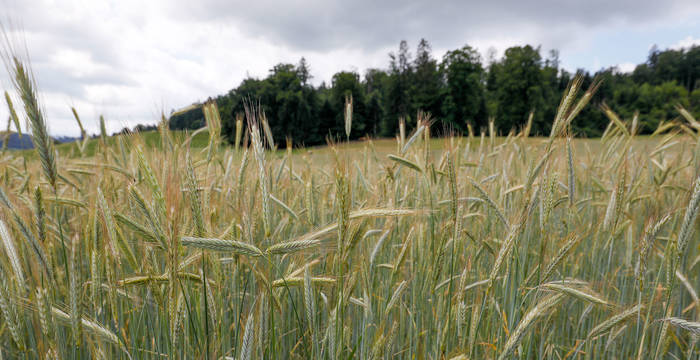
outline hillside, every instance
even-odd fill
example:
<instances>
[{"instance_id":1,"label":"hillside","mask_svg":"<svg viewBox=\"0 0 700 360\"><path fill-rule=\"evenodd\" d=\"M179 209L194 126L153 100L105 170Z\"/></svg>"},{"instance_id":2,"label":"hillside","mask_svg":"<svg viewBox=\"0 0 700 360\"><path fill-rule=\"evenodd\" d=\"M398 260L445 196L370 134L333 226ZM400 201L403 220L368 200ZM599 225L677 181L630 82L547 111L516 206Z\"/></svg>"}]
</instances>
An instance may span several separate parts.
<instances>
[{"instance_id":1,"label":"hillside","mask_svg":"<svg viewBox=\"0 0 700 360\"><path fill-rule=\"evenodd\" d=\"M22 149L33 149L33 143L30 136L24 133L21 137L18 133L14 132L10 132L9 136L7 139L8 142L7 147L9 149L13 149L17 150ZM0 134L0 143L4 149L4 141L6 140L7 132L3 130Z\"/></svg>"},{"instance_id":2,"label":"hillside","mask_svg":"<svg viewBox=\"0 0 700 360\"><path fill-rule=\"evenodd\" d=\"M21 137L17 132L10 132L10 134L7 149L18 150L33 149L33 144L31 135L23 133ZM61 144L65 143L72 142L79 139L75 137L63 136L58 137L52 137L55 144ZM2 131L0 134L0 147L4 147L3 141L5 140L6 131Z\"/></svg>"},{"instance_id":3,"label":"hillside","mask_svg":"<svg viewBox=\"0 0 700 360\"><path fill-rule=\"evenodd\" d=\"M61 156L77 157L80 156L92 156L96 153L97 148L101 141L99 137L88 139L84 147L84 151L81 155L79 142L74 141L55 145ZM120 134L106 137L107 145L111 147L118 147L118 139L123 136L134 137L140 137L147 148L161 149L161 138L158 131L144 131L128 135L124 135ZM191 148L203 148L208 144L208 131L202 131L194 136L190 143ZM182 141L186 136L190 136L192 132L186 131L171 131L171 136L178 141ZM33 156L33 152L27 155ZM130 142L134 140L127 140Z\"/></svg>"}]
</instances>

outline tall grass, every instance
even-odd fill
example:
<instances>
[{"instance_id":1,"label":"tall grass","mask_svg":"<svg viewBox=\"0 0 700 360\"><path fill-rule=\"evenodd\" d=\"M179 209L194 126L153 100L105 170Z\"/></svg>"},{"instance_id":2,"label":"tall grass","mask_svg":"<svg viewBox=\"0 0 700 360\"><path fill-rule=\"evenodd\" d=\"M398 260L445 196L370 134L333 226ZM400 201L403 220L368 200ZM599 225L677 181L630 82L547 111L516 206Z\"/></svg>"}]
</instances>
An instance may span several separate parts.
<instances>
[{"instance_id":1,"label":"tall grass","mask_svg":"<svg viewBox=\"0 0 700 360\"><path fill-rule=\"evenodd\" d=\"M429 117L423 113L414 133L387 140L334 144L322 149L276 151L264 114L252 105L246 111L250 144L242 140L243 118L237 118L236 148L221 147L219 113L214 103L205 105L209 140L199 148L187 137L172 136L166 125L160 127L161 145L149 146L141 134L125 135L115 141L106 137L92 155L76 150L56 160L35 86L27 67L18 59L10 69L37 143L37 156L14 152L0 156L0 352L4 358L273 359L486 359L698 358L700 243L696 220L700 206L698 125L692 115L679 108L680 119L664 124L652 137L638 138L634 121L625 121L605 107L611 122L601 140L571 139L570 124L599 84L579 96L579 77L566 92L549 138L529 138L529 127L500 138L492 131L463 138L431 139ZM347 98L345 134L352 129L352 99Z\"/></svg>"}]
</instances>

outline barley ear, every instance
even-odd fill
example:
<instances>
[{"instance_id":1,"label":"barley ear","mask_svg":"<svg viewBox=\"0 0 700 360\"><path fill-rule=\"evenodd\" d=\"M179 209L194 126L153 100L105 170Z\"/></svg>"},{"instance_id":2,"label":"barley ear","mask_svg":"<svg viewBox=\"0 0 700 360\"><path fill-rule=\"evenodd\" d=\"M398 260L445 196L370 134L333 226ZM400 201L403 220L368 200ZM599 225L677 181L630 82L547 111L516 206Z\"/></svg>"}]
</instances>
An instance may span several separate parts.
<instances>
[{"instance_id":1,"label":"barley ear","mask_svg":"<svg viewBox=\"0 0 700 360\"><path fill-rule=\"evenodd\" d=\"M10 286L8 286L4 273L0 270L0 310L6 326L9 330L12 339L20 349L24 349L24 333L21 324L14 297L14 294Z\"/></svg>"},{"instance_id":2,"label":"barley ear","mask_svg":"<svg viewBox=\"0 0 700 360\"><path fill-rule=\"evenodd\" d=\"M576 183L574 164L573 160L573 156L571 146L571 137L567 137L567 149L568 171L568 181L569 205L573 206L575 202L575 181Z\"/></svg>"},{"instance_id":3,"label":"barley ear","mask_svg":"<svg viewBox=\"0 0 700 360\"><path fill-rule=\"evenodd\" d=\"M25 113L31 125L32 135L32 139L41 162L44 174L52 188L56 191L56 183L58 176L55 153L53 142L49 135L43 108L39 104L36 83L29 69L16 55L11 54L12 64L8 65L13 79L13 83L24 105Z\"/></svg>"},{"instance_id":4,"label":"barley ear","mask_svg":"<svg viewBox=\"0 0 700 360\"><path fill-rule=\"evenodd\" d=\"M685 330L691 333L691 335L700 336L700 322L693 322L678 318L671 317L663 319L659 320L660 321L666 322L672 325Z\"/></svg>"},{"instance_id":5,"label":"barley ear","mask_svg":"<svg viewBox=\"0 0 700 360\"><path fill-rule=\"evenodd\" d=\"M346 137L349 139L352 124L353 106L353 98L351 94L350 95L346 95L345 100L345 110L344 115L345 125L345 129Z\"/></svg>"},{"instance_id":6,"label":"barley ear","mask_svg":"<svg viewBox=\"0 0 700 360\"><path fill-rule=\"evenodd\" d=\"M563 296L562 294L554 294L556 295L551 295L541 300L521 319L516 328L510 335L504 346L502 351L498 358L500 360L507 359L520 343L523 338L538 317L551 313L551 309L555 306L562 300Z\"/></svg>"},{"instance_id":7,"label":"barley ear","mask_svg":"<svg viewBox=\"0 0 700 360\"><path fill-rule=\"evenodd\" d=\"M693 225L700 212L700 177L696 179L694 188L689 201L677 239L677 247L676 247L679 257L683 256L684 254L693 230Z\"/></svg>"},{"instance_id":8,"label":"barley ear","mask_svg":"<svg viewBox=\"0 0 700 360\"><path fill-rule=\"evenodd\" d=\"M18 286L18 288L24 288L25 285L24 274L21 264L21 259L20 259L14 242L6 225L2 219L0 219L0 239L4 247L5 252L15 275L15 279Z\"/></svg>"},{"instance_id":9,"label":"barley ear","mask_svg":"<svg viewBox=\"0 0 700 360\"><path fill-rule=\"evenodd\" d=\"M82 318L79 300L83 297L79 293L81 288L78 283L78 279L80 276L80 270L78 264L79 261L78 256L78 244L79 240L76 235L71 242L69 283L69 298L71 313L71 329L74 343L76 347L81 347L82 332L80 319Z\"/></svg>"},{"instance_id":10,"label":"barley ear","mask_svg":"<svg viewBox=\"0 0 700 360\"><path fill-rule=\"evenodd\" d=\"M6 90L4 94L10 115L10 119L14 124L18 134L21 139L22 136L22 130L21 130L19 118L17 114L10 96L8 92ZM8 124L8 130L9 128L9 122Z\"/></svg>"},{"instance_id":11,"label":"barley ear","mask_svg":"<svg viewBox=\"0 0 700 360\"><path fill-rule=\"evenodd\" d=\"M251 305L248 317L246 323L243 337L243 341L241 347L241 351L240 360L251 360L253 352L254 346L254 335L255 331L254 316L255 312L254 311L256 302L253 302Z\"/></svg>"},{"instance_id":12,"label":"barley ear","mask_svg":"<svg viewBox=\"0 0 700 360\"><path fill-rule=\"evenodd\" d=\"M317 310L316 309L316 302L315 295L313 291L311 278L308 265L304 267L304 302L306 313L306 318L311 335L313 355L319 354L317 334L317 330L315 318Z\"/></svg>"},{"instance_id":13,"label":"barley ear","mask_svg":"<svg viewBox=\"0 0 700 360\"><path fill-rule=\"evenodd\" d=\"M643 307L642 305L637 305L624 311L609 318L592 329L587 336L589 340L609 330L616 325L628 319L633 315L637 314Z\"/></svg>"}]
</instances>

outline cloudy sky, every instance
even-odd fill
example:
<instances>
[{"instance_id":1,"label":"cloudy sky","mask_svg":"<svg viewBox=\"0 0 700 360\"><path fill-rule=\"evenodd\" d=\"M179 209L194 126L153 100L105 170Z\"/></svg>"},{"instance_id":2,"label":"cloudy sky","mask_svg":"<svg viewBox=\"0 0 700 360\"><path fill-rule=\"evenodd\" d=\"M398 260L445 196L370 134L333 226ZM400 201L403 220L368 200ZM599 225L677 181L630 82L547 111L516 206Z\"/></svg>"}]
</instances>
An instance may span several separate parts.
<instances>
[{"instance_id":1,"label":"cloudy sky","mask_svg":"<svg viewBox=\"0 0 700 360\"><path fill-rule=\"evenodd\" d=\"M154 0L0 0L0 19L15 41L25 42L39 86L51 133L57 135L75 135L79 132L70 112L71 105L76 107L90 133L98 132L98 116L104 113L109 132L140 123L154 123L160 114L229 90L247 76L264 77L273 65L280 62L297 62L303 55L309 61L316 85L327 80L338 70L354 70L362 73L369 67L387 67L389 52L396 49L400 40L406 39L413 50L421 36L431 41L435 57L440 58L445 51L469 44L485 55L491 47L500 55L509 46L526 44L541 45L544 55L551 49L559 49L562 65L568 69L584 68L592 71L616 65L624 71L645 60L651 46L655 44L661 49L700 44L700 0L581 0L401 1L391 0L319 1ZM7 75L3 71L0 81L3 89L11 89ZM4 129L7 110L0 105L0 124Z\"/></svg>"}]
</instances>

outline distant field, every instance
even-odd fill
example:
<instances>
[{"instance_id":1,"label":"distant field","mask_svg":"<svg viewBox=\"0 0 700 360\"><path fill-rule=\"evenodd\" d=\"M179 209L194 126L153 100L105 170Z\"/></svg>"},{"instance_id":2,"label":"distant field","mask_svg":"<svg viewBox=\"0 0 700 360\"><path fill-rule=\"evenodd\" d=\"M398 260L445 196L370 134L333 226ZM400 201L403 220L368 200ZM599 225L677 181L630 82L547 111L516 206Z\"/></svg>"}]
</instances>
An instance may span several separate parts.
<instances>
[{"instance_id":1,"label":"distant field","mask_svg":"<svg viewBox=\"0 0 700 360\"><path fill-rule=\"evenodd\" d=\"M94 156L98 145L102 139L98 138L89 139L85 148L84 154L80 154L78 147L80 143L74 142L61 144L56 147L61 155L73 157L74 156ZM157 131L146 131L139 134L146 147L157 148L161 148L161 137ZM208 143L208 134L206 131L195 136L191 141L191 146L197 148L206 147ZM127 137L132 135L119 135L107 137L107 144L110 146L118 146L119 138ZM172 131L171 133L174 139L181 142L187 135L185 131Z\"/></svg>"},{"instance_id":2,"label":"distant field","mask_svg":"<svg viewBox=\"0 0 700 360\"><path fill-rule=\"evenodd\" d=\"M371 145L376 153L384 156L397 150L397 143L395 139L371 139L373 140L353 141L348 143L344 142L335 144L335 148L351 151L360 151ZM61 155L69 157L94 156L101 138L88 139L83 155L79 150L79 143L75 142L65 143L55 146ZM431 138L430 143L431 153L440 154L444 149L448 141L456 144L465 145L469 139L465 137L452 137L450 138ZM332 155L327 145L302 148L293 148L293 155L319 156L325 158ZM146 131L138 134L147 148L161 149L161 135L156 131ZM600 144L600 139L573 138L572 142L574 149L588 152L595 151L595 147ZM208 131L204 130L194 136L189 143L190 148L201 149L208 147L209 137ZM648 136L635 136L634 143L641 149L648 148L656 144L659 140ZM175 140L182 142L191 135L193 131L169 131ZM120 135L107 137L107 145L112 146L117 146ZM527 141L533 144L545 142L547 138L530 137ZM32 158L36 152L32 150L25 150L22 155ZM499 136L494 139L495 144L501 144L507 138ZM480 139L475 137L471 141L472 146L478 146ZM277 149L277 153L280 157L285 154L286 149ZM223 151L229 146L222 141L220 146ZM485 137L487 143L489 138Z\"/></svg>"}]
</instances>

